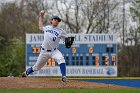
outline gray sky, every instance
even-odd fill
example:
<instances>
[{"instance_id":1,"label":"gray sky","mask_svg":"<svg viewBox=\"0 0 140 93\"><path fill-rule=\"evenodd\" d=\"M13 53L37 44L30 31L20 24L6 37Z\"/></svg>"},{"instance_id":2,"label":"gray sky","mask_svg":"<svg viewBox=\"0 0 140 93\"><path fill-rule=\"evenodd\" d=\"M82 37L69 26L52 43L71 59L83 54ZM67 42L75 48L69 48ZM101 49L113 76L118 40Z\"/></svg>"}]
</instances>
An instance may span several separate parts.
<instances>
[{"instance_id":1,"label":"gray sky","mask_svg":"<svg viewBox=\"0 0 140 93\"><path fill-rule=\"evenodd\" d=\"M0 0L0 3L4 3L10 1L15 1L13 0Z\"/></svg>"},{"instance_id":2,"label":"gray sky","mask_svg":"<svg viewBox=\"0 0 140 93\"><path fill-rule=\"evenodd\" d=\"M3 3L8 0L0 0L0 3Z\"/></svg>"}]
</instances>

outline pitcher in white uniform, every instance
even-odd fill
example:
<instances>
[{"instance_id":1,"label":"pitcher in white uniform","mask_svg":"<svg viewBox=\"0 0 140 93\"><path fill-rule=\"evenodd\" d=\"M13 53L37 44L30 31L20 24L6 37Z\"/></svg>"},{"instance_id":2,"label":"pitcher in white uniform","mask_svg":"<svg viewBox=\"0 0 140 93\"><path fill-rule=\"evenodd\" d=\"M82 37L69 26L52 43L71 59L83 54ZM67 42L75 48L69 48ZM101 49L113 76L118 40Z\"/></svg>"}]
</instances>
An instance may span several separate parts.
<instances>
[{"instance_id":1,"label":"pitcher in white uniform","mask_svg":"<svg viewBox=\"0 0 140 93\"><path fill-rule=\"evenodd\" d=\"M45 26L43 26L43 17L45 12L43 9L39 14L39 27L40 31L43 31L44 33L44 40L41 46L41 51L37 60L37 61L34 66L33 66L29 68L24 72L23 71L22 77L25 77L32 73L32 72L40 70L45 64L49 58L51 58L55 59L55 61L59 64L62 76L62 81L65 82L66 82L66 66L64 58L61 52L58 50L59 44L60 39L65 40L66 37L68 37L65 31L62 29L58 27L57 27L61 20L58 16L53 16L51 21L51 25Z\"/></svg>"}]
</instances>

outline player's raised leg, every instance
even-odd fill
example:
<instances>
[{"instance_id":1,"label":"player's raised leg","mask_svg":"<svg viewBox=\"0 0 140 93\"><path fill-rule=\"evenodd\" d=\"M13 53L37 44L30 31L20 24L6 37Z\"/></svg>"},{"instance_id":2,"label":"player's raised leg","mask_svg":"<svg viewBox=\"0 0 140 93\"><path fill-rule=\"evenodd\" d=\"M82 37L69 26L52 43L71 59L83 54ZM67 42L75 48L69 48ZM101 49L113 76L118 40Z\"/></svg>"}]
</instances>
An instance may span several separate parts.
<instances>
[{"instance_id":1,"label":"player's raised leg","mask_svg":"<svg viewBox=\"0 0 140 93\"><path fill-rule=\"evenodd\" d=\"M47 61L49 57L50 59L50 53L44 50L43 49L40 53L36 63L35 64L35 65L29 68L24 72L22 73L22 77L26 77L27 76L35 71L37 71L41 69L45 64Z\"/></svg>"}]
</instances>

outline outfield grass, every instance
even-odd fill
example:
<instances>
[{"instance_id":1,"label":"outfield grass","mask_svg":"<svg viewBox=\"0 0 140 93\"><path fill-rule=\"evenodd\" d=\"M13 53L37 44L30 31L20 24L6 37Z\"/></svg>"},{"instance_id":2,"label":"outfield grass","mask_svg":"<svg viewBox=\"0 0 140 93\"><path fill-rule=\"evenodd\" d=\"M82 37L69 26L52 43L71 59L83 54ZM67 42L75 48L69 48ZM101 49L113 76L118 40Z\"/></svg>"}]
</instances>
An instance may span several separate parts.
<instances>
[{"instance_id":1,"label":"outfield grass","mask_svg":"<svg viewBox=\"0 0 140 93\"><path fill-rule=\"evenodd\" d=\"M140 93L140 89L133 88L129 89L131 88L127 89L0 89L0 93Z\"/></svg>"}]
</instances>

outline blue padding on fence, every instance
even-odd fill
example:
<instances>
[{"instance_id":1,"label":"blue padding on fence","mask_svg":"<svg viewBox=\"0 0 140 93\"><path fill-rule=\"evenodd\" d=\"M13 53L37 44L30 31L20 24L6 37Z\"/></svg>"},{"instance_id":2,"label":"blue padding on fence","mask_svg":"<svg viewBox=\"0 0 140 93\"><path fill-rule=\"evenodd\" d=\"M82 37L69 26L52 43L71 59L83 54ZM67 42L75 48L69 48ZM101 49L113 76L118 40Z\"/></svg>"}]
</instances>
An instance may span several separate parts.
<instances>
[{"instance_id":1,"label":"blue padding on fence","mask_svg":"<svg viewBox=\"0 0 140 93\"><path fill-rule=\"evenodd\" d=\"M102 83L109 84L113 84L118 85L131 87L140 88L140 80L85 80L83 81L94 82Z\"/></svg>"}]
</instances>

